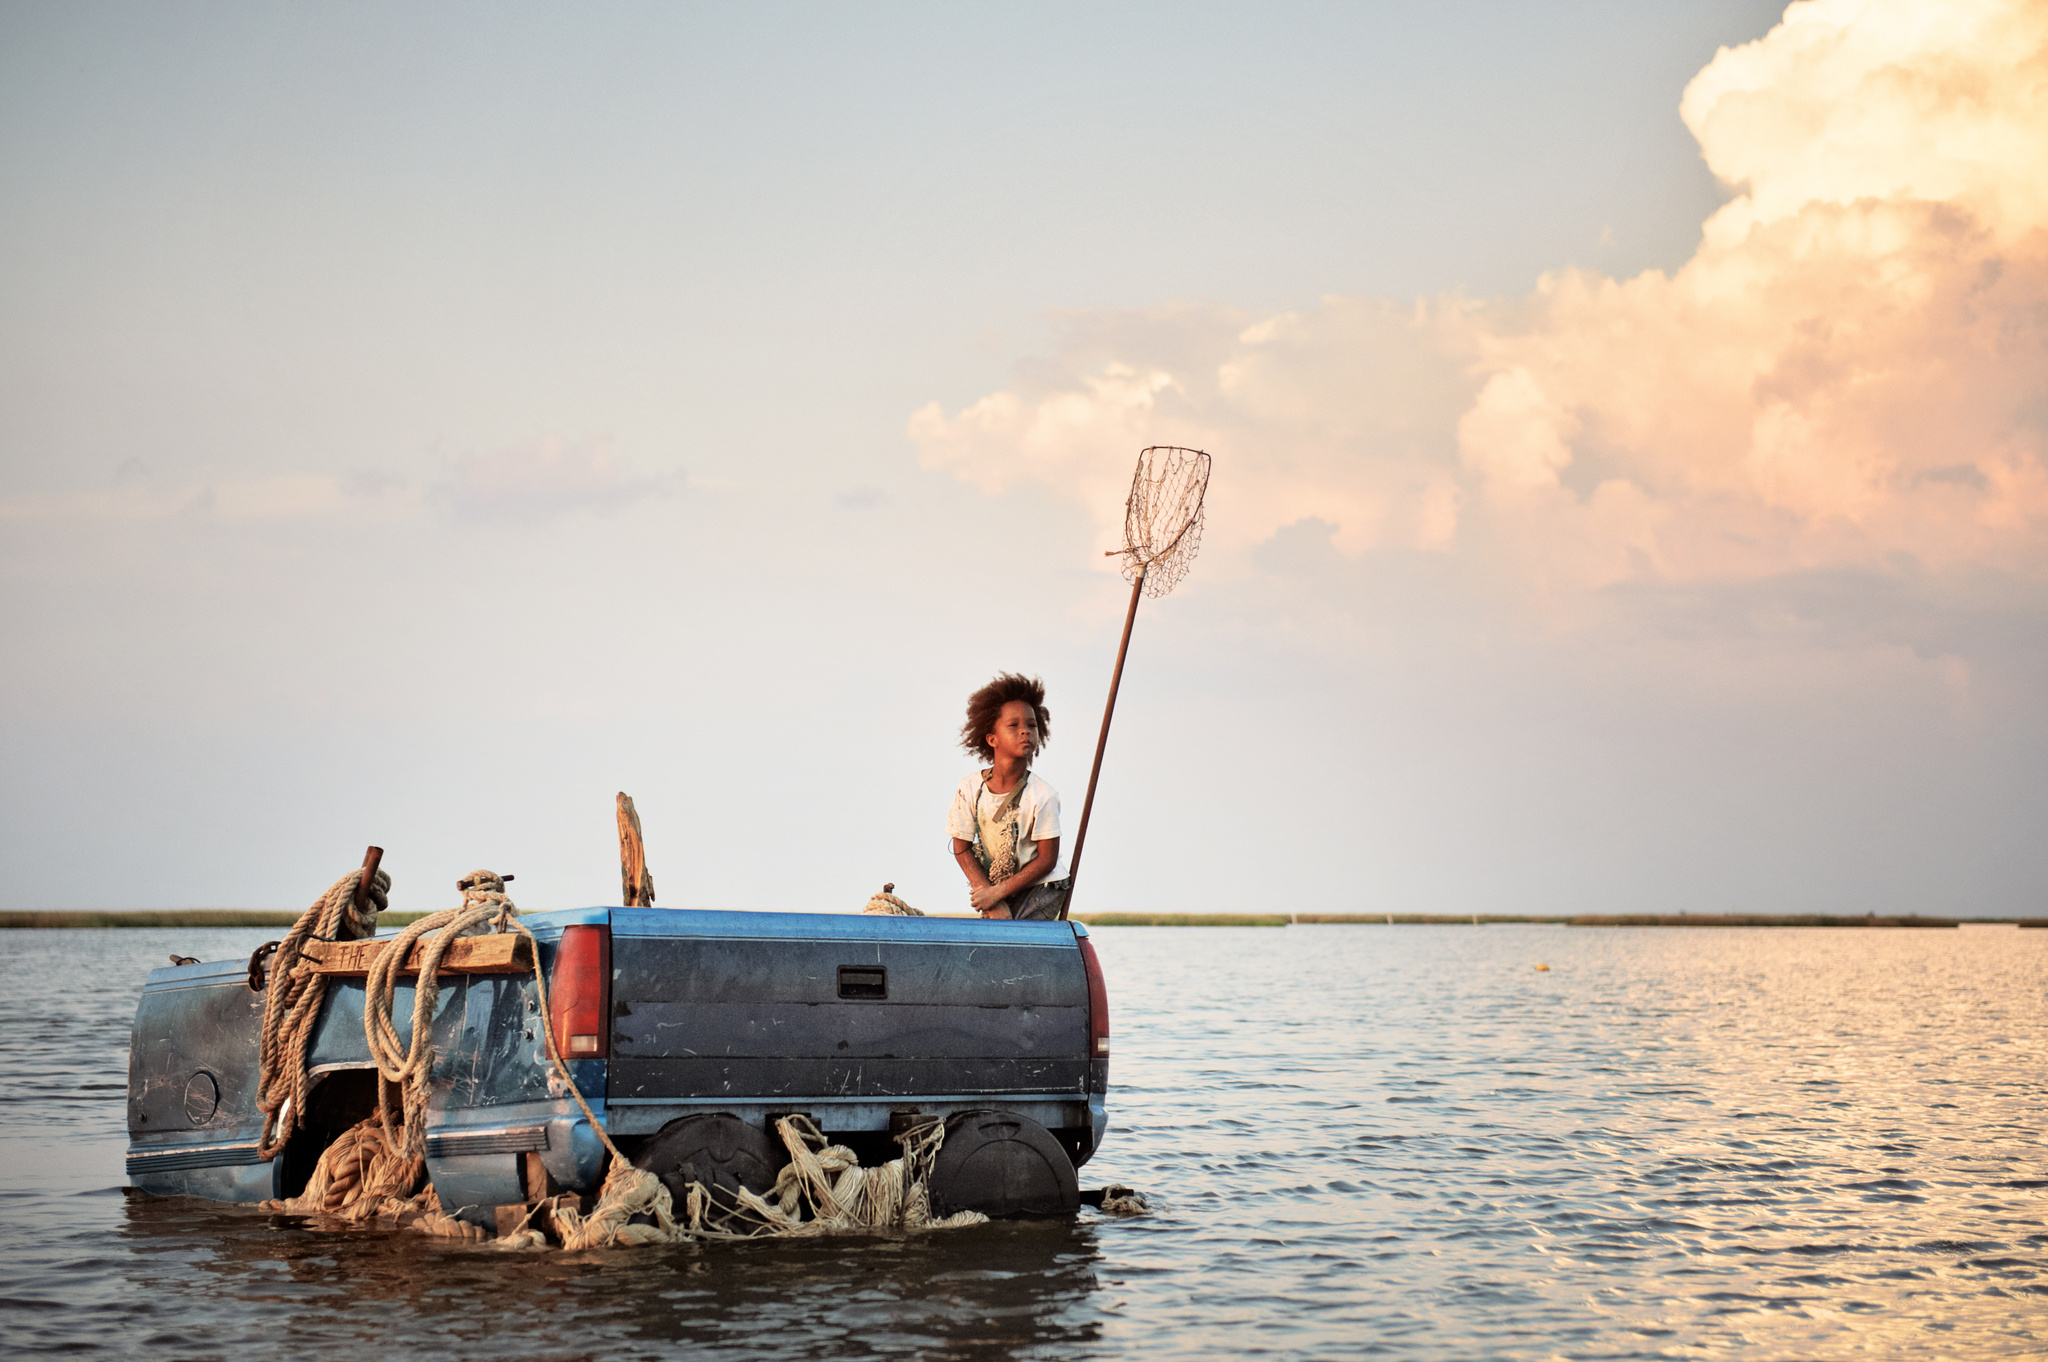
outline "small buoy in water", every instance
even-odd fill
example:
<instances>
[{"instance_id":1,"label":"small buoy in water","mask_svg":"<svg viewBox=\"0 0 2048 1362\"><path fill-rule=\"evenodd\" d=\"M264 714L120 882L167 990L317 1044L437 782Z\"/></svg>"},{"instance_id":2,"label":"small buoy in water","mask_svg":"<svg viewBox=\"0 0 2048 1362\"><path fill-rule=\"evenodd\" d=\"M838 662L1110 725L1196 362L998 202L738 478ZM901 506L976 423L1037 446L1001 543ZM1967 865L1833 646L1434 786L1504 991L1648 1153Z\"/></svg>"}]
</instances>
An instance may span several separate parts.
<instances>
[{"instance_id":1,"label":"small buoy in water","mask_svg":"<svg viewBox=\"0 0 2048 1362\"><path fill-rule=\"evenodd\" d=\"M1549 972L1551 968L1547 963L1538 963L1533 968L1538 972Z\"/></svg>"}]
</instances>

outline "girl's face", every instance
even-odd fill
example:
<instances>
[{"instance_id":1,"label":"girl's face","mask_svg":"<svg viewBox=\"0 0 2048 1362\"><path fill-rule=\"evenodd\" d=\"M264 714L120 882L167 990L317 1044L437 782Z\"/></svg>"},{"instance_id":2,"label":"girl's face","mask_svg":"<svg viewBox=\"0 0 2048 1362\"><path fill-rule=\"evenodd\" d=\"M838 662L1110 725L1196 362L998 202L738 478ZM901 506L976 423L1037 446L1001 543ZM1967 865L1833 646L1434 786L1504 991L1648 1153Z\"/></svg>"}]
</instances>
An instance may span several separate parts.
<instances>
[{"instance_id":1,"label":"girl's face","mask_svg":"<svg viewBox=\"0 0 2048 1362\"><path fill-rule=\"evenodd\" d=\"M1035 710L1027 701L1010 701L1004 705L987 739L995 754L1013 761L1027 761L1035 752L1039 743L1039 733Z\"/></svg>"}]
</instances>

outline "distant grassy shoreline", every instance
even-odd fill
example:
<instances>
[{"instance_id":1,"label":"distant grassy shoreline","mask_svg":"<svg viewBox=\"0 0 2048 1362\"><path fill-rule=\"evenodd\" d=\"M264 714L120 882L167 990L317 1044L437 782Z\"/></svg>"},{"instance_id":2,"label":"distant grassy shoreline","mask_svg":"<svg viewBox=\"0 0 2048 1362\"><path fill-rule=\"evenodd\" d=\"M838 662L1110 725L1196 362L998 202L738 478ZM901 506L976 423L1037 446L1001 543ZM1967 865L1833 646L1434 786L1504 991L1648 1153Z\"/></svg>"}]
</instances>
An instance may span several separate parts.
<instances>
[{"instance_id":1,"label":"distant grassy shoreline","mask_svg":"<svg viewBox=\"0 0 2048 1362\"><path fill-rule=\"evenodd\" d=\"M1953 928L1963 925L2015 924L2021 927L2048 928L2048 919L1984 918L1961 919L1923 916L1708 914L1643 914L1558 916L1466 914L1237 914L1083 913L1076 918L1089 926L1233 927L1277 927L1291 925L1447 925L1548 924L1587 927L1730 927ZM211 910L147 911L0 911L0 929L211 928L289 928L300 915L290 910ZM386 912L379 919L384 927L402 927L426 914L415 912Z\"/></svg>"},{"instance_id":2,"label":"distant grassy shoreline","mask_svg":"<svg viewBox=\"0 0 2048 1362\"><path fill-rule=\"evenodd\" d=\"M1955 928L1965 923L2048 927L2048 919L1960 919L1923 916L1710 914L1536 915L1442 914L1315 914L1231 915L1106 913L1075 915L1090 926L1263 926L1312 925L1438 925L1548 924L1581 927L1730 927Z\"/></svg>"}]
</instances>

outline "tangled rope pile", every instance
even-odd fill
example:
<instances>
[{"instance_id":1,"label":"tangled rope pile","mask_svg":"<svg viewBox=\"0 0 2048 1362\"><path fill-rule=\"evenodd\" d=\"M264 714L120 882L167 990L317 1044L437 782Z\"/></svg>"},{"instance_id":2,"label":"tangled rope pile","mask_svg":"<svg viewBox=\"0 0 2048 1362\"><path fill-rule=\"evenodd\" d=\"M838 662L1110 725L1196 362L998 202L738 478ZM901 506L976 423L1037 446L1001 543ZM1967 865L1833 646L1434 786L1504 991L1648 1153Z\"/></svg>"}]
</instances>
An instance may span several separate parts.
<instances>
[{"instance_id":1,"label":"tangled rope pile","mask_svg":"<svg viewBox=\"0 0 2048 1362\"><path fill-rule=\"evenodd\" d=\"M766 1198L738 1189L739 1208L727 1218L747 1228L734 1230L707 1223L708 1197L700 1184L693 1184L686 1208L693 1231L712 1237L747 1238L768 1235L807 1236L866 1232L886 1227L908 1230L956 1228L988 1222L987 1215L969 1210L939 1219L932 1216L928 1190L931 1171L946 1134L943 1120L931 1118L896 1138L905 1151L901 1157L873 1167L862 1167L851 1149L830 1144L808 1116L794 1115L776 1120L777 1132L791 1156Z\"/></svg>"},{"instance_id":2,"label":"tangled rope pile","mask_svg":"<svg viewBox=\"0 0 2048 1362\"><path fill-rule=\"evenodd\" d=\"M1146 1214L1150 1209L1149 1202L1143 1195L1123 1186L1113 1184L1105 1189L1099 1208L1104 1214L1130 1216Z\"/></svg>"},{"instance_id":3,"label":"tangled rope pile","mask_svg":"<svg viewBox=\"0 0 2048 1362\"><path fill-rule=\"evenodd\" d=\"M448 949L458 937L477 933L488 927L502 932L519 911L504 891L504 877L480 868L457 882L464 899L459 907L427 915L404 928L373 962L366 980L364 1014L366 1042L379 1074L378 1113L387 1145L415 1166L410 1180L414 1185L424 1172L426 1109L434 1052L432 1030L439 989L439 967ZM409 1043L401 1040L395 1021L395 997L399 975L422 940ZM399 1118L394 1129L394 1096ZM537 944L534 965L539 970Z\"/></svg>"},{"instance_id":4,"label":"tangled rope pile","mask_svg":"<svg viewBox=\"0 0 2048 1362\"><path fill-rule=\"evenodd\" d=\"M357 1223L377 1219L437 1236L481 1241L489 1236L482 1227L446 1215L432 1186L413 1192L424 1175L424 1164L405 1159L390 1146L379 1119L373 1116L344 1131L323 1153L303 1192L297 1197L262 1203L264 1209L292 1214L319 1214Z\"/></svg>"},{"instance_id":5,"label":"tangled rope pile","mask_svg":"<svg viewBox=\"0 0 2048 1362\"><path fill-rule=\"evenodd\" d=\"M381 1203L385 1198L369 1196L369 1189L397 1181L397 1167L404 1161L391 1149L378 1122L367 1119L343 1132L329 1145L302 1193L289 1203L294 1210L358 1219L381 1213L397 1214L406 1207L385 1208Z\"/></svg>"},{"instance_id":6,"label":"tangled rope pile","mask_svg":"<svg viewBox=\"0 0 2048 1362\"><path fill-rule=\"evenodd\" d=\"M305 1060L325 996L326 978L300 958L306 940L341 941L362 939L375 934L377 914L387 906L391 878L380 870L375 873L367 893L368 912L359 912L354 904L364 871L358 868L339 880L298 919L282 941L258 951L250 961L251 988L267 991L260 1039L257 1105L263 1116L257 1155L264 1160L275 1157L302 1124L310 1082Z\"/></svg>"},{"instance_id":7,"label":"tangled rope pile","mask_svg":"<svg viewBox=\"0 0 2048 1362\"><path fill-rule=\"evenodd\" d=\"M894 894L894 883L885 883L880 892L872 896L862 910L866 915L911 916L921 916L925 915Z\"/></svg>"},{"instance_id":8,"label":"tangled rope pile","mask_svg":"<svg viewBox=\"0 0 2048 1362\"><path fill-rule=\"evenodd\" d=\"M344 1131L325 1149L300 1196L262 1204L268 1209L298 1214L322 1214L357 1222L384 1218L442 1237L483 1240L490 1232L446 1213L425 1175L426 1102L433 1058L432 1019L438 999L439 965L452 941L490 925L502 930L518 911L504 892L504 879L486 869L458 881L464 903L409 924L376 958L366 979L365 1037L379 1076L377 1114ZM258 1085L259 1105L267 1116L260 1153L273 1158L302 1125L310 1082L305 1063L325 995L326 978L301 957L305 940L358 940L375 934L375 914L387 906L390 878L379 870L372 881L369 915L352 908L361 870L343 877L294 925L264 971L260 953L251 963L252 988L268 977ZM400 1039L394 1019L398 975L424 937L409 1043Z\"/></svg>"},{"instance_id":9,"label":"tangled rope pile","mask_svg":"<svg viewBox=\"0 0 2048 1362\"><path fill-rule=\"evenodd\" d=\"M616 1152L595 1209L586 1216L566 1205L549 1206L550 1226L564 1249L683 1243L700 1239L726 1240L958 1228L987 1222L988 1217L974 1210L934 1219L927 1190L931 1168L944 1138L944 1124L935 1119L898 1138L906 1153L875 1167L862 1167L852 1150L830 1144L809 1118L798 1115L778 1119L775 1129L792 1157L765 1198L741 1187L736 1193L737 1205L720 1205L702 1183L690 1183L682 1218L677 1218L669 1189L654 1174L634 1167ZM538 1247L547 1240L529 1227L501 1242L505 1248Z\"/></svg>"}]
</instances>

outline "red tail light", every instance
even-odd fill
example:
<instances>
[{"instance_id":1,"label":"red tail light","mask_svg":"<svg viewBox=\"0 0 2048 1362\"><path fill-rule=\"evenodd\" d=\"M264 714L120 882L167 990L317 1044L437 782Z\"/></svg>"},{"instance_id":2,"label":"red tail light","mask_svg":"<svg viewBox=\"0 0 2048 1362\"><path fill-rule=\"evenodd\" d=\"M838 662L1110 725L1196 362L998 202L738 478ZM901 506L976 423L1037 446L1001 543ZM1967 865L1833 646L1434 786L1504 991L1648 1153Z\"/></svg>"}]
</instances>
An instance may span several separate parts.
<instances>
[{"instance_id":1,"label":"red tail light","mask_svg":"<svg viewBox=\"0 0 2048 1362\"><path fill-rule=\"evenodd\" d=\"M566 927L558 946L549 986L549 1002L557 1051L564 1060L603 1057L608 1052L609 927L587 925Z\"/></svg>"},{"instance_id":2,"label":"red tail light","mask_svg":"<svg viewBox=\"0 0 2048 1362\"><path fill-rule=\"evenodd\" d=\"M1084 934L1077 937L1085 966L1089 1000L1090 1055L1094 1058L1106 1058L1110 1053L1108 1004L1104 978L1091 940Z\"/></svg>"}]
</instances>

